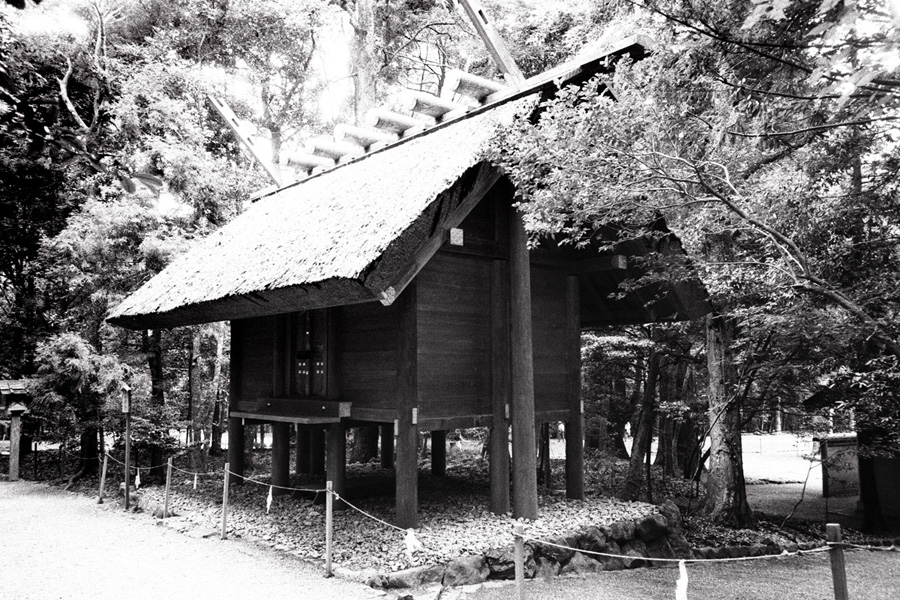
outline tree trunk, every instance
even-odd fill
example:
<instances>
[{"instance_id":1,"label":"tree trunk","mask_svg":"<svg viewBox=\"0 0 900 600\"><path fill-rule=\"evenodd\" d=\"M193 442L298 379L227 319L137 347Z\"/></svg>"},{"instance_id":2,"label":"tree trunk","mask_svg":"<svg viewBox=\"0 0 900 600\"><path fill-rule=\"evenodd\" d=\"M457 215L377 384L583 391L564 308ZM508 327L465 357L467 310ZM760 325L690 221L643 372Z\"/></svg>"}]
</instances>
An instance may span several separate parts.
<instances>
[{"instance_id":1,"label":"tree trunk","mask_svg":"<svg viewBox=\"0 0 900 600\"><path fill-rule=\"evenodd\" d=\"M187 434L186 438L189 445L198 442L198 434L195 424L195 413L200 411L202 400L202 386L200 370L201 342L201 326L197 325L191 328L191 343L189 355L188 370L189 390L187 408L186 428Z\"/></svg>"},{"instance_id":2,"label":"tree trunk","mask_svg":"<svg viewBox=\"0 0 900 600\"><path fill-rule=\"evenodd\" d=\"M675 414L668 414L659 418L659 441L655 464L662 467L664 474L669 477L682 477L683 473L677 451L677 442L679 433L682 426L682 416ZM682 400L681 393L686 372L686 366L683 361L672 360L667 362L666 367L660 369L659 392L660 405L676 406Z\"/></svg>"},{"instance_id":3,"label":"tree trunk","mask_svg":"<svg viewBox=\"0 0 900 600\"><path fill-rule=\"evenodd\" d=\"M649 453L652 439L653 425L656 415L655 398L656 388L660 367L661 355L656 349L652 349L648 360L646 381L636 428L634 435L628 473L620 496L626 500L637 500L640 494L641 483L644 473L644 467L645 455Z\"/></svg>"},{"instance_id":4,"label":"tree trunk","mask_svg":"<svg viewBox=\"0 0 900 600\"><path fill-rule=\"evenodd\" d=\"M93 424L84 428L80 436L79 465L78 471L70 477L65 489L69 489L75 482L85 477L98 473L99 455L99 428Z\"/></svg>"},{"instance_id":5,"label":"tree trunk","mask_svg":"<svg viewBox=\"0 0 900 600\"><path fill-rule=\"evenodd\" d=\"M143 330L142 342L150 371L151 387L150 404L154 407L163 407L165 403L163 362L162 329ZM158 439L149 443L150 468L149 475L154 478L161 480L164 476L163 448Z\"/></svg>"},{"instance_id":6,"label":"tree trunk","mask_svg":"<svg viewBox=\"0 0 900 600\"><path fill-rule=\"evenodd\" d=\"M347 459L348 463L365 463L378 455L378 438L379 430L377 425L372 427L359 427L353 429L353 435L348 458Z\"/></svg>"},{"instance_id":7,"label":"tree trunk","mask_svg":"<svg viewBox=\"0 0 900 600\"><path fill-rule=\"evenodd\" d=\"M550 434L549 423L539 423L539 456L538 483L547 488L552 488L552 466L550 460Z\"/></svg>"},{"instance_id":8,"label":"tree trunk","mask_svg":"<svg viewBox=\"0 0 900 600\"><path fill-rule=\"evenodd\" d=\"M221 391L223 358L224 352L224 340L226 323L222 322L217 324L212 329L216 345L216 356L213 369L212 382L212 387L215 397L212 417L211 422L211 431L210 454L214 456L221 454L221 444L223 416Z\"/></svg>"},{"instance_id":9,"label":"tree trunk","mask_svg":"<svg viewBox=\"0 0 900 600\"><path fill-rule=\"evenodd\" d=\"M375 37L374 0L356 0L354 13L350 16L354 32L351 57L351 69L354 79L354 111L357 124L362 124L367 111L374 106L376 100L375 53Z\"/></svg>"},{"instance_id":10,"label":"tree trunk","mask_svg":"<svg viewBox=\"0 0 900 600\"><path fill-rule=\"evenodd\" d=\"M738 527L745 527L752 522L752 513L747 502L742 460L740 401L733 389L733 373L730 351L733 322L725 316L707 315L707 360L709 376L709 411L711 443L706 491L707 495L705 510L714 521Z\"/></svg>"}]
</instances>

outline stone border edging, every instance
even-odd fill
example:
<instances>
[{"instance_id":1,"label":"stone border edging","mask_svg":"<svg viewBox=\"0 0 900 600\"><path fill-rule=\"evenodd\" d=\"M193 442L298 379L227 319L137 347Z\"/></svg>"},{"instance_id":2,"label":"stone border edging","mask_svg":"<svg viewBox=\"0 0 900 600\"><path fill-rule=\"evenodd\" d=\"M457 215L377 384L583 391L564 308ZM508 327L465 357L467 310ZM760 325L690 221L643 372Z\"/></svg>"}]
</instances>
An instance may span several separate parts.
<instances>
[{"instance_id":1,"label":"stone border edging","mask_svg":"<svg viewBox=\"0 0 900 600\"><path fill-rule=\"evenodd\" d=\"M564 574L575 574L636 568L652 564L654 558L692 558L694 554L682 533L680 512L673 502L668 501L657 507L658 512L636 519L627 519L600 526L591 526L546 540L552 543L582 550L622 555L626 557L597 557L574 550L553 546L536 541L527 541L525 545L525 578L546 578ZM491 580L512 580L515 575L514 551L512 545L486 550L480 554L458 557L442 565L426 565L389 573L368 569L357 571L335 567L335 575L382 588L415 588L434 583L454 587L479 584Z\"/></svg>"}]
</instances>

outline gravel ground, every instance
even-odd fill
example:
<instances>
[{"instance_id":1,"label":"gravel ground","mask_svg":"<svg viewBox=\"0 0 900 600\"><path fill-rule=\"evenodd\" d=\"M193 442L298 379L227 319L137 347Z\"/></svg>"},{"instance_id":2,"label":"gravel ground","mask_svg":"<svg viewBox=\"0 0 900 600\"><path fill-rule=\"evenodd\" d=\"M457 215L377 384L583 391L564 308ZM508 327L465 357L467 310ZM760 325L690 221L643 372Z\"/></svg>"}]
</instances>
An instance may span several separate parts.
<instances>
[{"instance_id":1,"label":"gravel ground","mask_svg":"<svg viewBox=\"0 0 900 600\"><path fill-rule=\"evenodd\" d=\"M448 461L446 478L433 478L426 460L420 467L419 490L419 527L415 534L425 548L410 560L405 551L404 532L350 509L334 513L334 559L336 564L354 570L373 568L383 571L394 571L425 564L441 564L457 557L511 544L514 521L510 515L493 515L488 510L489 499L486 464L461 456L450 456ZM268 514L266 508L268 486L248 481L244 485L233 487L230 496L229 531L302 558L319 561L324 557L325 523L324 506L313 504L309 499L275 496ZM639 502L627 502L607 496L591 495L583 501L567 500L563 490L551 491L542 489L539 499L540 519L526 523L528 534L537 537L550 537L585 526L607 524L618 520L639 518L658 511L655 506ZM211 475L199 478L196 492L191 477L176 477L170 502L175 512L204 528L216 528L220 525L222 486L221 475ZM353 500L353 504L381 521L393 522L394 504L393 495ZM351 466L351 477L386 475L376 464ZM161 506L165 495L160 486L142 490L143 495ZM261 468L265 454L260 452L254 459ZM299 485L304 479L294 475L292 485ZM253 474L253 478L268 480L268 475ZM561 471L564 467L561 462L554 467ZM556 481L563 481L558 472Z\"/></svg>"},{"instance_id":2,"label":"gravel ground","mask_svg":"<svg viewBox=\"0 0 900 600\"><path fill-rule=\"evenodd\" d=\"M244 542L193 538L156 525L146 515L128 514L114 510L112 504L98 505L81 494L72 494L42 484L0 482L0 544L3 554L3 575L0 579L0 598L12 600L91 599L122 596L133 600L169 598L211 598L222 600L264 597L296 597L301 589L305 598L363 600L376 597L379 593L365 586L342 580L323 578L321 571L289 555L271 552Z\"/></svg>"}]
</instances>

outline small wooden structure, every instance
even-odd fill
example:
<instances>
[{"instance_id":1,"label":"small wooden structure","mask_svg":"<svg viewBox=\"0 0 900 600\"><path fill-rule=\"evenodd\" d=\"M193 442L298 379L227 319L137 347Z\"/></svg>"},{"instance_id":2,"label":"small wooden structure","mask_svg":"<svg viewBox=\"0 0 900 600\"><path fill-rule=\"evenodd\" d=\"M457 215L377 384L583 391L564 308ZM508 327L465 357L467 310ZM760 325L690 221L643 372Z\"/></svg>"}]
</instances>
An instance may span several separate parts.
<instances>
[{"instance_id":1,"label":"small wooden structure","mask_svg":"<svg viewBox=\"0 0 900 600\"><path fill-rule=\"evenodd\" d=\"M27 380L0 380L0 406L10 418L9 481L17 481L19 477L20 459L22 452L21 444L22 434L22 426L21 419L23 415L28 413L31 399L27 389Z\"/></svg>"},{"instance_id":2,"label":"small wooden structure","mask_svg":"<svg viewBox=\"0 0 900 600\"><path fill-rule=\"evenodd\" d=\"M509 425L512 429L512 507L515 517L536 518L535 423L566 421L566 486L568 497L583 498L583 420L580 396L580 332L583 327L699 317L708 311L706 296L697 281L649 285L614 300L620 281L642 274L632 258L652 252L681 252L672 234L622 242L610 253L600 254L595 247L559 247L549 242L529 252L521 216L513 207L516 190L500 170L481 158L499 126L536 115L540 99L550 97L561 84L588 80L624 55L641 58L647 41L634 38L613 49L585 57L525 82L520 90L460 75L456 90L470 95L466 103L419 99L414 117L378 114L379 132L343 128L343 140L356 140L361 150L333 158L323 142L317 165L330 161L330 170L312 168L308 178L258 201L239 217L203 241L117 307L108 321L129 328L159 328L230 319L232 332L229 444L230 470L243 474L244 425L270 422L273 432L272 484L288 485L290 425L303 427L299 456L314 473L323 464L338 493L345 489L345 429L350 426L380 426L383 458L396 469L396 523L403 528L417 526L417 433L432 431L434 474L443 473L444 431L482 425L491 428L491 510L502 514L510 509Z\"/></svg>"}]
</instances>

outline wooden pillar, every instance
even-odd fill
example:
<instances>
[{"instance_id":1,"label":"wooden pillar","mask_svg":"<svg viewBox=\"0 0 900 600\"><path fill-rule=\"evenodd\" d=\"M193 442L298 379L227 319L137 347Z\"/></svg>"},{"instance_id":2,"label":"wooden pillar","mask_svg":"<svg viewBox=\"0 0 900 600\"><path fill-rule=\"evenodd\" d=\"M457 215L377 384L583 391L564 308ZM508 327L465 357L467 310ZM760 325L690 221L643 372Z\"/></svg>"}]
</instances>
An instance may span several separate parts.
<instances>
[{"instance_id":1,"label":"wooden pillar","mask_svg":"<svg viewBox=\"0 0 900 600\"><path fill-rule=\"evenodd\" d=\"M510 508L509 403L510 394L509 383L510 358L509 353L509 315L507 262L502 260L494 260L492 264L492 283L491 287L492 307L491 321L492 325L492 356L491 360L492 380L492 426L490 434L490 511L495 514L507 514Z\"/></svg>"},{"instance_id":2,"label":"wooden pillar","mask_svg":"<svg viewBox=\"0 0 900 600\"><path fill-rule=\"evenodd\" d=\"M512 208L510 222L510 257L509 261L510 335L511 365L510 380L511 400L513 481L513 518L537 519L538 515L535 448L536 448L535 421L530 264L526 233L521 214Z\"/></svg>"},{"instance_id":3,"label":"wooden pillar","mask_svg":"<svg viewBox=\"0 0 900 600\"><path fill-rule=\"evenodd\" d=\"M230 480L232 484L242 484L245 471L245 458L244 454L245 442L245 427L243 419L229 416L227 421L228 441L228 450L227 455L230 472L234 473ZM243 364L242 355L243 350L242 345L243 340L240 323L231 320L231 339L229 393L229 408L234 409L241 398L241 381Z\"/></svg>"},{"instance_id":4,"label":"wooden pillar","mask_svg":"<svg viewBox=\"0 0 900 600\"><path fill-rule=\"evenodd\" d=\"M566 311L566 393L569 416L566 426L566 492L569 499L584 499L584 419L581 398L581 339L579 293L579 284L577 276L568 276L566 283L567 304Z\"/></svg>"},{"instance_id":5,"label":"wooden pillar","mask_svg":"<svg viewBox=\"0 0 900 600\"><path fill-rule=\"evenodd\" d=\"M317 427L309 431L309 473L315 475L321 475L325 473L325 428Z\"/></svg>"},{"instance_id":6,"label":"wooden pillar","mask_svg":"<svg viewBox=\"0 0 900 600\"><path fill-rule=\"evenodd\" d=\"M228 422L228 460L231 472L234 473L231 479L232 484L239 484L243 482L243 478L245 467L244 445L245 441L245 428L242 418L233 417L229 417Z\"/></svg>"},{"instance_id":7,"label":"wooden pillar","mask_svg":"<svg viewBox=\"0 0 900 600\"><path fill-rule=\"evenodd\" d=\"M9 481L17 481L19 477L20 458L21 454L20 448L21 432L21 415L12 412L11 417L9 467Z\"/></svg>"},{"instance_id":8,"label":"wooden pillar","mask_svg":"<svg viewBox=\"0 0 900 600\"><path fill-rule=\"evenodd\" d=\"M312 473L311 456L311 439L312 431L306 427L297 424L297 437L295 453L296 459L295 472L298 474Z\"/></svg>"},{"instance_id":9,"label":"wooden pillar","mask_svg":"<svg viewBox=\"0 0 900 600\"><path fill-rule=\"evenodd\" d=\"M332 490L342 497L345 492L346 472L346 428L342 422L330 424L325 434L326 454L326 479L332 482ZM337 502L333 505L335 509L346 507L343 502Z\"/></svg>"},{"instance_id":10,"label":"wooden pillar","mask_svg":"<svg viewBox=\"0 0 900 600\"><path fill-rule=\"evenodd\" d=\"M417 282L413 279L397 300L400 316L400 331L397 355L397 384L398 398L396 444L396 461L395 468L396 482L395 495L396 525L405 529L417 527L417 514L418 496L417 492L418 440L417 407L418 402L417 327Z\"/></svg>"},{"instance_id":11,"label":"wooden pillar","mask_svg":"<svg viewBox=\"0 0 900 600\"><path fill-rule=\"evenodd\" d=\"M273 486L290 487L290 424L285 422L274 422L271 424L272 432L272 450L271 473L271 483ZM285 494L287 491L277 487L273 489L273 495Z\"/></svg>"},{"instance_id":12,"label":"wooden pillar","mask_svg":"<svg viewBox=\"0 0 900 600\"><path fill-rule=\"evenodd\" d=\"M380 453L381 467L387 469L394 467L394 428L392 424L382 424L380 427L380 438L381 444Z\"/></svg>"},{"instance_id":13,"label":"wooden pillar","mask_svg":"<svg viewBox=\"0 0 900 600\"><path fill-rule=\"evenodd\" d=\"M444 477L446 472L446 432L442 430L431 431L432 453L432 475L436 477Z\"/></svg>"}]
</instances>

